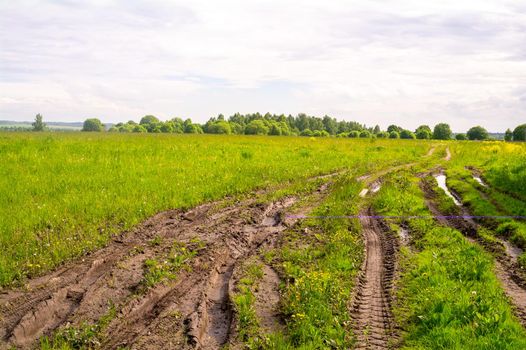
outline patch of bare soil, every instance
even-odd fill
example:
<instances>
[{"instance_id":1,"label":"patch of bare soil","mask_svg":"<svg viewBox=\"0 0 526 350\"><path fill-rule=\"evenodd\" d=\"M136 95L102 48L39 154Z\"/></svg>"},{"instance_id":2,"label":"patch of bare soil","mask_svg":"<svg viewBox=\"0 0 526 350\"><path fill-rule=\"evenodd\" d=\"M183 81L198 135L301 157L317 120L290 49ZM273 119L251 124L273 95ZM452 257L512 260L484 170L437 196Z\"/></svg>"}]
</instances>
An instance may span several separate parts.
<instances>
[{"instance_id":1,"label":"patch of bare soil","mask_svg":"<svg viewBox=\"0 0 526 350\"><path fill-rule=\"evenodd\" d=\"M110 303L118 311L98 340L104 349L123 347L142 349L189 348L216 349L228 342L233 314L228 287L236 264L254 254L260 246L273 239L295 221L283 222L284 212L296 202L296 197L287 197L265 205L257 204L253 198L227 206L219 202L202 205L186 212L175 210L157 214L135 229L118 237L106 247L80 259L69 263L49 274L29 281L25 288L4 291L0 296L0 349L13 347L26 348L34 346L40 337L52 334L57 328L67 326L77 327L84 323L95 323L108 312ZM176 279L161 282L151 287L145 287L146 261L153 259L163 263L175 242L184 244L189 249L201 242L197 255L188 261L187 268L178 271ZM273 291L276 276L267 270L268 276L264 281L265 288ZM263 321L269 312L262 307L260 311ZM328 190L325 183L318 193ZM268 298L276 298L269 293Z\"/></svg>"},{"instance_id":2,"label":"patch of bare soil","mask_svg":"<svg viewBox=\"0 0 526 350\"><path fill-rule=\"evenodd\" d=\"M360 221L362 226L365 245L365 259L357 284L351 313L354 321L354 330L357 340L356 349L385 349L390 347L392 341L396 339L391 311L392 296L391 292L395 272L397 245L397 239L389 233L387 228L379 221L370 217L372 212L363 212Z\"/></svg>"},{"instance_id":3,"label":"patch of bare soil","mask_svg":"<svg viewBox=\"0 0 526 350\"><path fill-rule=\"evenodd\" d=\"M429 150L426 155L426 157L428 157L432 156L434 152L436 147L434 146L432 146Z\"/></svg>"},{"instance_id":4,"label":"patch of bare soil","mask_svg":"<svg viewBox=\"0 0 526 350\"><path fill-rule=\"evenodd\" d=\"M435 195L428 185L425 181L421 183L426 198L426 202L429 208L432 213L442 225L451 227L456 229L463 233L471 242L482 246L496 257L495 266L495 272L506 294L510 299L513 305L515 315L519 318L522 324L526 327L526 284L519 267L514 260L512 256L508 255L507 251L501 242L496 246L488 243L480 238L477 234L479 226L473 219L469 218L470 214L467 208L463 206L459 207L460 211L459 217L443 216L435 202Z\"/></svg>"}]
</instances>

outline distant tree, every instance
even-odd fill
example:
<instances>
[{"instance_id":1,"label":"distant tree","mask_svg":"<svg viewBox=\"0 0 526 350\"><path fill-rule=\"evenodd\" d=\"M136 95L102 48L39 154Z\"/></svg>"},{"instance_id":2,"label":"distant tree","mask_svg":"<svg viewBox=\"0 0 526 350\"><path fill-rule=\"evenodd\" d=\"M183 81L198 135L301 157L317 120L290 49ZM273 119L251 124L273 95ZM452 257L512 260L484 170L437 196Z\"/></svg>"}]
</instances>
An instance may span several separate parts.
<instances>
[{"instance_id":1,"label":"distant tree","mask_svg":"<svg viewBox=\"0 0 526 350\"><path fill-rule=\"evenodd\" d=\"M353 130L349 132L348 137L353 138L358 138L360 136L360 132L357 130Z\"/></svg>"},{"instance_id":2,"label":"distant tree","mask_svg":"<svg viewBox=\"0 0 526 350\"><path fill-rule=\"evenodd\" d=\"M508 128L505 133L504 139L506 140L504 141L512 141L513 137L513 135L512 131Z\"/></svg>"},{"instance_id":3,"label":"distant tree","mask_svg":"<svg viewBox=\"0 0 526 350\"><path fill-rule=\"evenodd\" d=\"M480 126L477 126L470 128L467 133L467 136L469 140L484 140L488 139L489 135L486 129Z\"/></svg>"},{"instance_id":4,"label":"distant tree","mask_svg":"<svg viewBox=\"0 0 526 350\"><path fill-rule=\"evenodd\" d=\"M324 116L322 121L324 128L325 131L332 135L336 134L338 131L338 124L335 118L332 118L326 115L327 116Z\"/></svg>"},{"instance_id":5,"label":"distant tree","mask_svg":"<svg viewBox=\"0 0 526 350\"><path fill-rule=\"evenodd\" d=\"M359 137L362 138L371 138L372 136L370 132L366 130L365 130L361 132L360 131Z\"/></svg>"},{"instance_id":6,"label":"distant tree","mask_svg":"<svg viewBox=\"0 0 526 350\"><path fill-rule=\"evenodd\" d=\"M252 135L267 135L269 131L269 129L263 120L252 120L245 128L245 134Z\"/></svg>"},{"instance_id":7,"label":"distant tree","mask_svg":"<svg viewBox=\"0 0 526 350\"><path fill-rule=\"evenodd\" d=\"M415 139L416 137L414 133L409 130L402 130L400 133L400 138L403 139Z\"/></svg>"},{"instance_id":8,"label":"distant tree","mask_svg":"<svg viewBox=\"0 0 526 350\"><path fill-rule=\"evenodd\" d=\"M380 132L376 135L378 139L379 138L387 138L389 137L389 133L385 131L382 131Z\"/></svg>"},{"instance_id":9,"label":"distant tree","mask_svg":"<svg viewBox=\"0 0 526 350\"><path fill-rule=\"evenodd\" d=\"M313 136L313 132L309 129L303 129L305 130L301 131L300 136Z\"/></svg>"},{"instance_id":10,"label":"distant tree","mask_svg":"<svg viewBox=\"0 0 526 350\"><path fill-rule=\"evenodd\" d=\"M99 132L104 131L104 126L99 119L95 118L89 118L84 121L82 131L91 132Z\"/></svg>"},{"instance_id":11,"label":"distant tree","mask_svg":"<svg viewBox=\"0 0 526 350\"><path fill-rule=\"evenodd\" d=\"M400 134L396 131L393 131L389 132L389 138L392 139L398 139L400 138Z\"/></svg>"},{"instance_id":12,"label":"distant tree","mask_svg":"<svg viewBox=\"0 0 526 350\"><path fill-rule=\"evenodd\" d=\"M377 135L378 134L382 131L381 130L379 126L380 125L376 125L373 130L373 133Z\"/></svg>"},{"instance_id":13,"label":"distant tree","mask_svg":"<svg viewBox=\"0 0 526 350\"><path fill-rule=\"evenodd\" d=\"M431 131L429 129L429 131L425 129L417 129L416 136L417 139L430 139L432 135Z\"/></svg>"},{"instance_id":14,"label":"distant tree","mask_svg":"<svg viewBox=\"0 0 526 350\"><path fill-rule=\"evenodd\" d=\"M431 128L427 125L421 125L415 130L415 134L418 134L419 131L426 131L430 134L432 134Z\"/></svg>"},{"instance_id":15,"label":"distant tree","mask_svg":"<svg viewBox=\"0 0 526 350\"><path fill-rule=\"evenodd\" d=\"M523 124L516 127L513 132L513 140L516 141L526 141L526 124Z\"/></svg>"},{"instance_id":16,"label":"distant tree","mask_svg":"<svg viewBox=\"0 0 526 350\"><path fill-rule=\"evenodd\" d=\"M152 124L156 124L160 122L158 118L152 115L147 115L142 118L141 119L139 123L141 125Z\"/></svg>"},{"instance_id":17,"label":"distant tree","mask_svg":"<svg viewBox=\"0 0 526 350\"><path fill-rule=\"evenodd\" d=\"M186 125L185 126L184 133L195 134L202 134L203 132L203 131L200 125L191 123Z\"/></svg>"},{"instance_id":18,"label":"distant tree","mask_svg":"<svg viewBox=\"0 0 526 350\"><path fill-rule=\"evenodd\" d=\"M468 138L466 134L460 133L458 135L457 133L455 137L456 139L457 140L467 140Z\"/></svg>"},{"instance_id":19,"label":"distant tree","mask_svg":"<svg viewBox=\"0 0 526 350\"><path fill-rule=\"evenodd\" d=\"M224 121L217 121L208 126L208 132L214 134L231 134L232 132L231 127L229 123L223 120Z\"/></svg>"},{"instance_id":20,"label":"distant tree","mask_svg":"<svg viewBox=\"0 0 526 350\"><path fill-rule=\"evenodd\" d=\"M433 135L433 139L442 140L447 140L451 139L452 132L449 125L445 123L439 123L441 124L437 124L434 128Z\"/></svg>"},{"instance_id":21,"label":"distant tree","mask_svg":"<svg viewBox=\"0 0 526 350\"><path fill-rule=\"evenodd\" d=\"M390 132L394 131L398 133L399 133L404 129L400 127L395 125L389 125L387 129L387 132L392 133Z\"/></svg>"},{"instance_id":22,"label":"distant tree","mask_svg":"<svg viewBox=\"0 0 526 350\"><path fill-rule=\"evenodd\" d=\"M139 125L137 124L133 126L132 132L135 133L146 133L148 131L144 126L139 124Z\"/></svg>"},{"instance_id":23,"label":"distant tree","mask_svg":"<svg viewBox=\"0 0 526 350\"><path fill-rule=\"evenodd\" d=\"M41 114L40 113L36 115L34 124L33 122L32 124L33 128L33 131L42 131L46 130L47 126L46 125L43 121L43 118Z\"/></svg>"}]
</instances>

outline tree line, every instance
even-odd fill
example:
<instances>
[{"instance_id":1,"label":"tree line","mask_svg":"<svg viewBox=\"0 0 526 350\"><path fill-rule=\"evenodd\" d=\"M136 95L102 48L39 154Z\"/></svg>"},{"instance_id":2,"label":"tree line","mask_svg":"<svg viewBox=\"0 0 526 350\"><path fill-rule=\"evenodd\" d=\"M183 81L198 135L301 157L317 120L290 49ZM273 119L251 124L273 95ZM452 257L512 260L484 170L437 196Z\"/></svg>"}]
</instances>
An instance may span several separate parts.
<instances>
[{"instance_id":1,"label":"tree line","mask_svg":"<svg viewBox=\"0 0 526 350\"><path fill-rule=\"evenodd\" d=\"M487 130L481 126L474 126L465 133L453 134L449 125L445 123L439 123L432 128L427 125L421 125L413 131L396 125L391 125L384 131L379 126L369 127L354 121L346 121L327 116L322 118L301 113L296 116L280 114L280 115L267 113L263 115L259 113L243 114L237 113L227 118L222 114L211 118L204 124L193 123L191 119L174 118L163 122L153 115L146 115L137 123L131 120L125 123L118 123L109 127L108 132L151 133L233 134L258 135L294 135L314 137L326 137L331 136L357 138L425 139L448 140L452 139L463 140L489 140L490 136ZM526 123L518 126L513 130L507 129L504 136L505 141L526 141ZM105 125L97 118L89 118L84 121L82 131L105 131ZM39 113L33 125L35 131L41 131L47 129Z\"/></svg>"}]
</instances>

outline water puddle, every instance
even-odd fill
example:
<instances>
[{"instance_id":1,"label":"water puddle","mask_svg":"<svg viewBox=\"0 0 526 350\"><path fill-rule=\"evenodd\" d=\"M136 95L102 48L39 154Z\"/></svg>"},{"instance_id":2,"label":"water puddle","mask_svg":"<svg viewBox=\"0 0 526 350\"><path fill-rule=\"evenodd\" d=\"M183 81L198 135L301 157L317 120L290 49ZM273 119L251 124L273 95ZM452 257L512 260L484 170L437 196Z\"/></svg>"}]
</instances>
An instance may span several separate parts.
<instances>
[{"instance_id":1,"label":"water puddle","mask_svg":"<svg viewBox=\"0 0 526 350\"><path fill-rule=\"evenodd\" d=\"M369 191L367 188L364 188L359 194L360 197L363 198L366 196Z\"/></svg>"},{"instance_id":2,"label":"water puddle","mask_svg":"<svg viewBox=\"0 0 526 350\"><path fill-rule=\"evenodd\" d=\"M485 187L489 187L488 186L480 177L473 175L473 179L478 182L481 186Z\"/></svg>"},{"instance_id":3,"label":"water puddle","mask_svg":"<svg viewBox=\"0 0 526 350\"><path fill-rule=\"evenodd\" d=\"M445 192L448 197L452 198L453 202L458 206L461 206L461 204L451 193L448 188L446 184L446 176L442 174L440 175L436 175L435 177L439 187Z\"/></svg>"}]
</instances>

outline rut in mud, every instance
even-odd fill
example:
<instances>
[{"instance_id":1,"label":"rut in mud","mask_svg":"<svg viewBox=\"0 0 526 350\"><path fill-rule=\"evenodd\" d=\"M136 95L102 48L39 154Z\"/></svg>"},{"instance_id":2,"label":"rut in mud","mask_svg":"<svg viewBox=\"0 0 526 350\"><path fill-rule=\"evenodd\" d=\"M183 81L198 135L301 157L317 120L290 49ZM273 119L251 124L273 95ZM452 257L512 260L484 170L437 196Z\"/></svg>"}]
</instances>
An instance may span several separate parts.
<instances>
[{"instance_id":1,"label":"rut in mud","mask_svg":"<svg viewBox=\"0 0 526 350\"><path fill-rule=\"evenodd\" d=\"M508 255L509 250L502 247L506 253L504 255L495 247L489 245L484 241L478 238L477 231L479 230L479 226L474 220L470 218L471 215L466 207L462 205L459 206L461 217L444 216L440 211L435 201L435 195L428 185L424 180L421 184L426 200L428 207L432 213L442 225L451 227L458 230L464 234L472 243L481 245L488 251L494 253L495 258L495 273L501 284L506 294L510 299L513 305L514 313L526 328L526 284L524 279L521 275L517 266L512 256Z\"/></svg>"},{"instance_id":2,"label":"rut in mud","mask_svg":"<svg viewBox=\"0 0 526 350\"><path fill-rule=\"evenodd\" d=\"M186 212L175 210L158 214L136 229L118 237L106 247L65 266L45 276L30 280L24 289L6 291L0 294L0 349L12 347L31 347L43 336L52 334L57 328L67 325L78 327L85 323L94 324L103 316L107 314L111 303L117 312L97 340L103 348L112 349L123 347L142 349L189 348L216 349L227 343L230 335L233 310L230 302L229 285L236 264L254 254L256 250L295 222L289 219L283 222L284 212L298 201L291 196L265 204L257 203L254 198L226 206L227 201L206 204ZM145 276L148 272L147 261L157 261L159 265L168 264L175 243L196 254L185 260L184 267L177 271L176 278L149 286L145 285ZM313 196L323 196L328 187L324 183Z\"/></svg>"},{"instance_id":3,"label":"rut in mud","mask_svg":"<svg viewBox=\"0 0 526 350\"><path fill-rule=\"evenodd\" d=\"M377 219L371 218L371 211L363 212L360 219L365 243L365 259L356 289L351 313L354 321L354 330L357 340L356 349L379 348L389 348L390 342L395 338L393 320L391 312L391 304L392 300L391 293L395 271L395 263L397 247L397 242L393 235L387 234L385 229Z\"/></svg>"}]
</instances>

